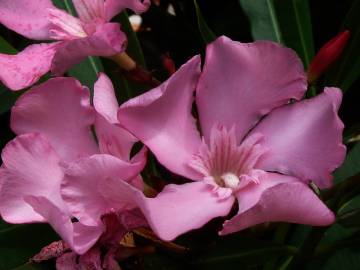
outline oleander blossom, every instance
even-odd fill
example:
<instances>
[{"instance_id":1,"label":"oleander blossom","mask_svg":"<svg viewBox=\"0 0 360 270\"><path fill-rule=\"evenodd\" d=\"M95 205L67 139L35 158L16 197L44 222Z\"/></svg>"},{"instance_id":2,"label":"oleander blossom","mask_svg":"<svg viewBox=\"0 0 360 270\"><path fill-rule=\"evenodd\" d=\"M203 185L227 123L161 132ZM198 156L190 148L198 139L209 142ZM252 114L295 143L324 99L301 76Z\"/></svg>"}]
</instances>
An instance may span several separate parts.
<instances>
[{"instance_id":1,"label":"oleander blossom","mask_svg":"<svg viewBox=\"0 0 360 270\"><path fill-rule=\"evenodd\" d=\"M194 181L181 185L169 184L153 199L146 198L132 187L127 186L155 232L163 239L170 240L187 231L199 228L213 218L228 215L237 200L237 213L223 224L221 235L232 233L260 223L281 221L320 226L330 225L334 220L334 215L318 197L308 185L311 180L320 188L330 187L332 183L331 172L341 164L345 155L345 148L342 142L343 125L337 114L342 98L341 90L334 88L325 88L324 92L313 98L301 100L307 88L306 78L301 62L293 51L272 42L262 41L251 43L240 43L221 36L207 47L204 69L200 73L200 56L195 56L180 68L176 73L160 86L123 104L119 109L118 118L121 124L144 143L168 170ZM194 95L199 119L200 133L192 113Z\"/></svg>"},{"instance_id":2,"label":"oleander blossom","mask_svg":"<svg viewBox=\"0 0 360 270\"><path fill-rule=\"evenodd\" d=\"M125 182L141 192L142 188L142 180L140 174L146 163L146 147L131 157L130 151L137 139L120 126L116 117L118 106L111 80L101 73L94 87L94 107L90 106L89 90L73 78L54 78L29 90L18 99L11 112L11 128L18 136L8 143L2 151L2 165L0 169L0 214L5 221L16 224L23 223L48 222L62 238L71 251L58 258L57 269L76 269L82 265L114 264L120 239L130 230L147 224L141 212L126 197L119 197L110 203L106 200L112 193L108 183ZM57 253L59 245L55 245L55 252L51 247L45 250L38 259ZM88 208L79 208L79 201L86 201ZM94 125L98 142L97 144L91 130ZM100 250L108 250L103 261ZM86 212L91 213L92 220L84 218Z\"/></svg>"},{"instance_id":3,"label":"oleander blossom","mask_svg":"<svg viewBox=\"0 0 360 270\"><path fill-rule=\"evenodd\" d=\"M127 7L138 13L146 11L150 4L150 0L76 0L72 1L79 17L75 17L54 6L50 0L0 0L0 22L10 29L28 38L36 40L53 40L57 42L30 45L22 51L15 55L0 54L0 63L2 67L0 71L0 81L13 90L18 90L29 86L36 82L39 78L50 70L57 76L61 75L72 66L80 62L88 56L103 56L107 57L115 55L124 51L126 46L126 36L120 29L120 24L109 22L112 18Z\"/></svg>"}]
</instances>

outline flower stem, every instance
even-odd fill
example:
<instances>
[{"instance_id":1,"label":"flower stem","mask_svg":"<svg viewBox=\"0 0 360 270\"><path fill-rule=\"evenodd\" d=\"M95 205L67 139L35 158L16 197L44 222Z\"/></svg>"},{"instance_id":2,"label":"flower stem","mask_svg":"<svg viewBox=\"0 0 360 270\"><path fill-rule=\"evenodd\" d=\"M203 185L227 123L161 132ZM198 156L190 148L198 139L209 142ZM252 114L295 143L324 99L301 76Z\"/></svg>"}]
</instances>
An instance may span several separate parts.
<instances>
[{"instance_id":1,"label":"flower stem","mask_svg":"<svg viewBox=\"0 0 360 270\"><path fill-rule=\"evenodd\" d=\"M110 59L117 63L119 67L123 70L123 73L127 80L134 81L134 82L151 86L151 87L155 87L160 85L161 83L160 81L156 79L150 71L146 70L141 66L136 63L129 55L124 52L110 57Z\"/></svg>"}]
</instances>

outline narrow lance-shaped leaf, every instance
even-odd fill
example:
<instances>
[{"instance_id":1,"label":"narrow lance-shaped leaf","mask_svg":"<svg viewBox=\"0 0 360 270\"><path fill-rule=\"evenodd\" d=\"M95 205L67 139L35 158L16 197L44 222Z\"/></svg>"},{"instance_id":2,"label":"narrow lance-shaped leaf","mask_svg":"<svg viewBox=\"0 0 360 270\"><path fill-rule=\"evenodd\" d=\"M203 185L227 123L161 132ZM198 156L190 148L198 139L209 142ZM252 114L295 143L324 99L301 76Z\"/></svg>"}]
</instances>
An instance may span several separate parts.
<instances>
[{"instance_id":1,"label":"narrow lance-shaped leaf","mask_svg":"<svg viewBox=\"0 0 360 270\"><path fill-rule=\"evenodd\" d=\"M196 11L198 25L199 31L202 37L203 41L207 44L215 40L216 39L216 35L215 35L207 24L202 14L198 4L196 0L194 0L195 11Z\"/></svg>"},{"instance_id":2,"label":"narrow lance-shaped leaf","mask_svg":"<svg viewBox=\"0 0 360 270\"><path fill-rule=\"evenodd\" d=\"M360 22L359 18L360 8L360 0L354 0L352 5L346 17L341 30L350 30L350 39L341 56L339 60L334 66L332 70L328 73L325 79L325 83L328 85L334 85L340 87L344 92L348 90L355 81L359 78L360 74L360 59L359 55L360 41Z\"/></svg>"},{"instance_id":3,"label":"narrow lance-shaped leaf","mask_svg":"<svg viewBox=\"0 0 360 270\"><path fill-rule=\"evenodd\" d=\"M241 6L247 15L250 22L252 35L255 40L271 40L282 44L295 50L303 61L305 67L308 66L314 54L313 40L310 13L307 0L254 0L250 1L246 0L239 0Z\"/></svg>"},{"instance_id":4,"label":"narrow lance-shaped leaf","mask_svg":"<svg viewBox=\"0 0 360 270\"><path fill-rule=\"evenodd\" d=\"M334 178L335 182L339 182L344 180L360 172L360 143L357 143L348 153L344 162L340 168L336 170L334 174Z\"/></svg>"}]
</instances>

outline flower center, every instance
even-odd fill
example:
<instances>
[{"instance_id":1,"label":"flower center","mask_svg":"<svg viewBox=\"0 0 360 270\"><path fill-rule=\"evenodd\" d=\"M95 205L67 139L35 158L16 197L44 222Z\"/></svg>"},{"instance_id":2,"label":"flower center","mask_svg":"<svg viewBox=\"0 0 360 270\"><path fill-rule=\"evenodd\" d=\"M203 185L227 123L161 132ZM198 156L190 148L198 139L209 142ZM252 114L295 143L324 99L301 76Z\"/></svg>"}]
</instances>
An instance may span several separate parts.
<instances>
[{"instance_id":1,"label":"flower center","mask_svg":"<svg viewBox=\"0 0 360 270\"><path fill-rule=\"evenodd\" d=\"M233 189L235 189L239 186L240 182L239 177L236 175L232 173L226 173L222 175L221 178L220 178L223 183L224 186Z\"/></svg>"},{"instance_id":2,"label":"flower center","mask_svg":"<svg viewBox=\"0 0 360 270\"><path fill-rule=\"evenodd\" d=\"M259 183L260 176L264 173L262 170L256 169L257 160L267 151L261 144L264 135L259 134L255 134L248 137L239 144L237 140L234 127L229 130L222 126L216 125L212 128L208 144L204 139L197 154L193 158L190 163L191 167L203 175L203 181L212 186L214 191L221 197L228 197L238 190L252 183Z\"/></svg>"}]
</instances>

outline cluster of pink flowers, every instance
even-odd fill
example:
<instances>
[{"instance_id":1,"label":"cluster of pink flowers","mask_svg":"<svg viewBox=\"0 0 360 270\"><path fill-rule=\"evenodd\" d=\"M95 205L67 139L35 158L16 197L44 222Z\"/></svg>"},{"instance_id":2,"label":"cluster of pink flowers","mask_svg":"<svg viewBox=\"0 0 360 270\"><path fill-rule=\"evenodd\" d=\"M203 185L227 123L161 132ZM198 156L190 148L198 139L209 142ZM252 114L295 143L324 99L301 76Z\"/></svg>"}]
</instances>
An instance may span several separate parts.
<instances>
[{"instance_id":1,"label":"cluster of pink flowers","mask_svg":"<svg viewBox=\"0 0 360 270\"><path fill-rule=\"evenodd\" d=\"M320 188L331 187L331 172L341 164L345 155L345 148L342 142L343 125L337 114L342 98L341 90L334 88L325 88L324 92L313 98L302 100L307 88L307 78L300 61L293 51L272 42L241 43L221 37L207 46L205 62L202 70L200 56L193 57L161 85L119 106L110 79L101 73L94 87L93 107L91 106L89 90L73 78L63 77L53 78L30 89L18 99L11 112L11 128L18 136L8 143L2 152L3 163L0 169L0 211L2 219L11 223L48 222L72 250L61 255L57 261L57 269L81 269L82 264L92 264L95 269L117 269L115 260L116 244L127 232L139 227L149 226L159 238L169 241L191 230L200 228L215 217L227 217L219 234L223 235L236 232L260 223L280 221L322 226L334 223L334 215L308 185L311 180ZM32 84L42 75L50 70L59 75L88 55L110 56L122 52L126 38L117 24L107 22L126 6L140 13L148 7L148 1L114 0L73 0L80 20L52 6L49 0L34 1L28 0L1 0L0 5L0 22L28 38L62 40L52 43L32 45L17 55L0 55L0 79L11 89L20 89ZM169 184L154 198L144 196L141 173L146 163L146 154L149 148L159 162L170 171L191 180L183 185ZM133 145L139 140L145 145L137 154L130 156ZM103 245L111 247L101 262L100 249ZM235 205L238 214L229 218L229 214Z\"/></svg>"}]
</instances>

